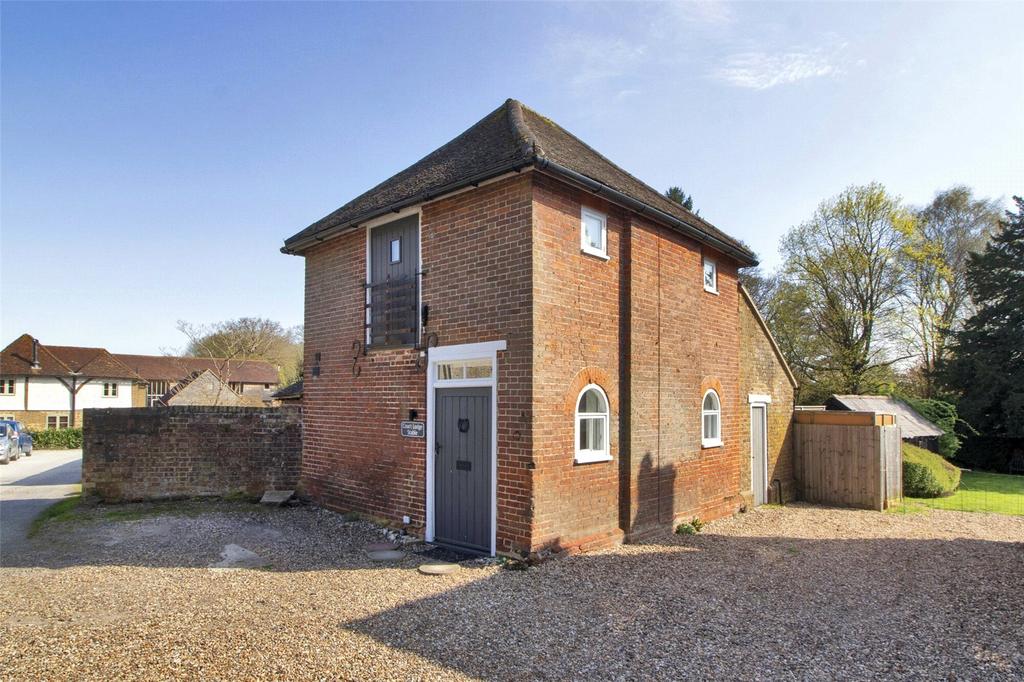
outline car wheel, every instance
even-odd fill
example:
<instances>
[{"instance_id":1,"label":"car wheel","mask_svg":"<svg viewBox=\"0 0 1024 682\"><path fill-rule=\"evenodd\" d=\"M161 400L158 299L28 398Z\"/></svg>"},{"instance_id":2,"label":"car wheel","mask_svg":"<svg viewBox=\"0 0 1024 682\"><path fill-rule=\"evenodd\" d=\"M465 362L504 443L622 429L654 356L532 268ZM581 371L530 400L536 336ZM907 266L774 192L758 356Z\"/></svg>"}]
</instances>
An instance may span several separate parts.
<instances>
[{"instance_id":1,"label":"car wheel","mask_svg":"<svg viewBox=\"0 0 1024 682\"><path fill-rule=\"evenodd\" d=\"M10 461L10 455L11 454L7 453L3 456L5 457L1 460L0 459L0 464L5 465L9 463Z\"/></svg>"}]
</instances>

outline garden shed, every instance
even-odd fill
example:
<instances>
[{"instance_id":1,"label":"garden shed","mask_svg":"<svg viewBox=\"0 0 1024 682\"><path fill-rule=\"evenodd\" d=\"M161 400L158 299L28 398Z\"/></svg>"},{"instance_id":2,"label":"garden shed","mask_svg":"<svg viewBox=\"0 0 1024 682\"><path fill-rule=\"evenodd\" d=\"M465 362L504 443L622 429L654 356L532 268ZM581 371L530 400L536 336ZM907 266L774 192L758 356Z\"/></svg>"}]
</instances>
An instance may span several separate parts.
<instances>
[{"instance_id":1,"label":"garden shed","mask_svg":"<svg viewBox=\"0 0 1024 682\"><path fill-rule=\"evenodd\" d=\"M903 440L925 448L937 453L938 439L945 432L927 419L905 402L891 396L859 395L832 395L826 402L826 409L830 411L857 411L881 413L894 415Z\"/></svg>"}]
</instances>

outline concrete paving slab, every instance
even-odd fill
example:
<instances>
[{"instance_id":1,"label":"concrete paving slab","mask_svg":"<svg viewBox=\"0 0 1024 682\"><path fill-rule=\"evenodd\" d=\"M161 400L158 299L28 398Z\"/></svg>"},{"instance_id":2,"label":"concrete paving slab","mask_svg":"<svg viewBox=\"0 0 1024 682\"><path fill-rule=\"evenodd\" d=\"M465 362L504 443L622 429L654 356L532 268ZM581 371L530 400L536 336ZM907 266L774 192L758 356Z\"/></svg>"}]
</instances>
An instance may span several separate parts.
<instances>
[{"instance_id":1,"label":"concrete paving slab","mask_svg":"<svg viewBox=\"0 0 1024 682\"><path fill-rule=\"evenodd\" d=\"M260 568L265 566L269 563L257 554L245 548L235 544L229 544L224 547L221 556L221 561L211 564L210 568L230 569L247 568Z\"/></svg>"},{"instance_id":2,"label":"concrete paving slab","mask_svg":"<svg viewBox=\"0 0 1024 682\"><path fill-rule=\"evenodd\" d=\"M404 552L395 550L383 550L381 551L371 551L367 552L367 556L373 561L378 562L395 561L399 561L407 556Z\"/></svg>"},{"instance_id":3,"label":"concrete paving slab","mask_svg":"<svg viewBox=\"0 0 1024 682\"><path fill-rule=\"evenodd\" d=\"M266 490L260 501L263 504L274 506L280 506L284 504L294 496L294 490Z\"/></svg>"}]
</instances>

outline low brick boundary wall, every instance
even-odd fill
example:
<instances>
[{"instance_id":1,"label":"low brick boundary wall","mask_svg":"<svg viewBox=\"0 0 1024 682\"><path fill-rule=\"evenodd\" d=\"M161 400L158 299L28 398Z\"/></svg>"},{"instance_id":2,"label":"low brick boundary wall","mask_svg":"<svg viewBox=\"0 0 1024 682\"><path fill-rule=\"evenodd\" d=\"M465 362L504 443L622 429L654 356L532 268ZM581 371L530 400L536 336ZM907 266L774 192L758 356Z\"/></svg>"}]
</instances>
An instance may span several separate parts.
<instances>
[{"instance_id":1,"label":"low brick boundary wall","mask_svg":"<svg viewBox=\"0 0 1024 682\"><path fill-rule=\"evenodd\" d=\"M189 406L185 407L153 408L88 409L84 411L82 472L83 494L95 496L107 502L130 501L208 495L260 494L267 489L295 489L299 479L302 444L301 411L295 407L266 408Z\"/></svg>"}]
</instances>

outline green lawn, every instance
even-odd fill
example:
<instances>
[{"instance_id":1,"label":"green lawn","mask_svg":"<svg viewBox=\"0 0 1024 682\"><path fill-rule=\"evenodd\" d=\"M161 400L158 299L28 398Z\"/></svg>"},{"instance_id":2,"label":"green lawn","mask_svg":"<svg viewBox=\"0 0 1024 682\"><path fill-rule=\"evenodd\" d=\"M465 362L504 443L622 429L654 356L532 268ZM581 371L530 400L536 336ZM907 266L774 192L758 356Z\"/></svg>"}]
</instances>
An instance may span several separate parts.
<instances>
[{"instance_id":1,"label":"green lawn","mask_svg":"<svg viewBox=\"0 0 1024 682\"><path fill-rule=\"evenodd\" d=\"M927 498L904 498L908 504L921 505L933 508L975 512L990 512L1015 515L1024 515L1024 476L965 471L962 474L960 485L957 491L949 497Z\"/></svg>"}]
</instances>

